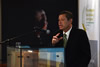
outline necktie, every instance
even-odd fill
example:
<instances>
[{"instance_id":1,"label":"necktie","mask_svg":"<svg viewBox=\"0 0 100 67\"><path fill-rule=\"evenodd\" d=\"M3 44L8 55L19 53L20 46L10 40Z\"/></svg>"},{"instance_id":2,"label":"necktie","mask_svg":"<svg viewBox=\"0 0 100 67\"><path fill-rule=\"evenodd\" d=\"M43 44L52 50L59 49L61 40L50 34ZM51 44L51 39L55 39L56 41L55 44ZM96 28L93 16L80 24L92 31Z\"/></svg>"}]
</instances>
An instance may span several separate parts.
<instances>
[{"instance_id":1,"label":"necktie","mask_svg":"<svg viewBox=\"0 0 100 67\"><path fill-rule=\"evenodd\" d=\"M67 35L65 34L63 34L63 38L64 44L63 42L64 49L66 47L67 39Z\"/></svg>"}]
</instances>

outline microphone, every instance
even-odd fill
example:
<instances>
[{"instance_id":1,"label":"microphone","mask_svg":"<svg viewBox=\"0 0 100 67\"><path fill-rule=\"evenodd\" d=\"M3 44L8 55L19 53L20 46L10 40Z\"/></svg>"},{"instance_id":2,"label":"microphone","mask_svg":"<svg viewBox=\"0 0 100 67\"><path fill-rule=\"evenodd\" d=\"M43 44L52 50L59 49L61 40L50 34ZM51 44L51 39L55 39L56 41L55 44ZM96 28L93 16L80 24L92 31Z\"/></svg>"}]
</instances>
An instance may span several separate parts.
<instances>
[{"instance_id":1,"label":"microphone","mask_svg":"<svg viewBox=\"0 0 100 67\"><path fill-rule=\"evenodd\" d=\"M48 28L46 31L46 34L50 34L50 30Z\"/></svg>"}]
</instances>

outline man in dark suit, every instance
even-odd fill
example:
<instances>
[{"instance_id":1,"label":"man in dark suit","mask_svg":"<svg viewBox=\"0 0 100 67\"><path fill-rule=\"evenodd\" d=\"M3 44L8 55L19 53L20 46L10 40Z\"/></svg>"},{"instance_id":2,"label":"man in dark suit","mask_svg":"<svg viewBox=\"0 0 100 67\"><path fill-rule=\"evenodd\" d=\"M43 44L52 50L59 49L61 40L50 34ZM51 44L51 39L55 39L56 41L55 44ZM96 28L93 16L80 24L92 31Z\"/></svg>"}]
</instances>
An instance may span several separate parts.
<instances>
[{"instance_id":1,"label":"man in dark suit","mask_svg":"<svg viewBox=\"0 0 100 67\"><path fill-rule=\"evenodd\" d=\"M59 27L60 31L61 32L59 32L55 35L53 36L52 41L52 45L56 47L63 47L64 45L65 51L65 67L88 67L89 62L91 58L90 47L89 41L85 31L81 30L82 29L77 29L72 26L73 17L71 12L67 11L63 11L59 14L58 23ZM59 35L64 35L62 36Z\"/></svg>"}]
</instances>

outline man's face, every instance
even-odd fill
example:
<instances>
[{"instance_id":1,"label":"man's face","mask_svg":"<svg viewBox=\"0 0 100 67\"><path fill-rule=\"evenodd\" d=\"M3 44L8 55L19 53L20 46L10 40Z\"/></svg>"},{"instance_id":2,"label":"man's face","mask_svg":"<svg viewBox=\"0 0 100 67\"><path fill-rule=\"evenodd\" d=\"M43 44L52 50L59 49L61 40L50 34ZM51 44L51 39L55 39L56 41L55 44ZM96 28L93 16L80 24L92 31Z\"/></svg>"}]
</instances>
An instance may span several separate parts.
<instances>
[{"instance_id":1,"label":"man's face","mask_svg":"<svg viewBox=\"0 0 100 67\"><path fill-rule=\"evenodd\" d=\"M67 19L65 14L60 14L62 15L59 15L58 21L59 29L65 31L69 29L67 28L70 28L72 24L72 19L69 20Z\"/></svg>"}]
</instances>

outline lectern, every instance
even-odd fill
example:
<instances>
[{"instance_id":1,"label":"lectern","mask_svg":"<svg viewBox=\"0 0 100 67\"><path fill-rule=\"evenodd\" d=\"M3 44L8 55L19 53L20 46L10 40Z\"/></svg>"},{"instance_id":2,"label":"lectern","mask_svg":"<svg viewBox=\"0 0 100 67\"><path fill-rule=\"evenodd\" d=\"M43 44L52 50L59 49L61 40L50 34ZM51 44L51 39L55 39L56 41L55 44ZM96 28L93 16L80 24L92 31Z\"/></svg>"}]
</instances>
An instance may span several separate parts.
<instances>
[{"instance_id":1,"label":"lectern","mask_svg":"<svg viewBox=\"0 0 100 67\"><path fill-rule=\"evenodd\" d=\"M7 67L64 67L64 48L29 48L23 47L25 48L19 47L21 48L11 47L7 47Z\"/></svg>"}]
</instances>

